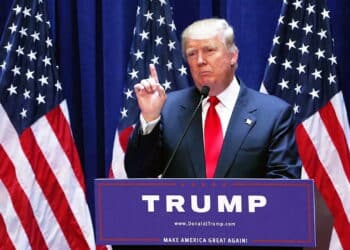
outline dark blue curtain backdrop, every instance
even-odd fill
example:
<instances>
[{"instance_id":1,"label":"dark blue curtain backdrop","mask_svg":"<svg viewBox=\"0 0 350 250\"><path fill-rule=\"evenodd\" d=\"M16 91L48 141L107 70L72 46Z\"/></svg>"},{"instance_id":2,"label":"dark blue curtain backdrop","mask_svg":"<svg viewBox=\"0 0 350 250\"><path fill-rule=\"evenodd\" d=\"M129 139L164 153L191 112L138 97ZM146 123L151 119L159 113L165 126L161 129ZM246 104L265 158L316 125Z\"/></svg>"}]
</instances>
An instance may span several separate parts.
<instances>
[{"instance_id":1,"label":"dark blue curtain backdrop","mask_svg":"<svg viewBox=\"0 0 350 250\"><path fill-rule=\"evenodd\" d=\"M131 43L137 0L48 0L53 35L56 47L56 58L60 66L60 76L63 83L69 106L72 128L80 154L86 178L89 204L92 212L94 211L93 202L93 179L100 177L105 177L111 161L114 134L117 125L123 85L125 80L129 49ZM177 26L179 36L184 27L193 21L201 18L214 16L227 18L235 29L237 42L240 52L238 73L248 86L258 89L261 83L280 11L282 0L171 0L173 8L175 22ZM347 0L333 0L328 2L328 6L331 11L333 34L335 41L339 70L340 81L347 103L348 111L350 106L350 88L347 81L350 77L350 28L350 6ZM0 32L2 33L13 0L0 0Z\"/></svg>"}]
</instances>

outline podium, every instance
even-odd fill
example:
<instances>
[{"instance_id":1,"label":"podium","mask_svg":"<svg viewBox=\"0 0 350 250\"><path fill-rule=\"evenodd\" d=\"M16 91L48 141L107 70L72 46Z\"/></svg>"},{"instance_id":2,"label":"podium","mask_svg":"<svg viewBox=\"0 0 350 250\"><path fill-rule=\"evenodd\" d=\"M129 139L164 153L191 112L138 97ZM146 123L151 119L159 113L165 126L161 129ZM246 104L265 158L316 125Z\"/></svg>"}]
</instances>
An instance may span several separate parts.
<instances>
[{"instance_id":1,"label":"podium","mask_svg":"<svg viewBox=\"0 0 350 250\"><path fill-rule=\"evenodd\" d=\"M124 245L175 245L232 246L287 246L316 247L315 230L314 186L312 180L256 179L124 179L120 180L112 179L95 179L96 243L101 244Z\"/></svg>"}]
</instances>

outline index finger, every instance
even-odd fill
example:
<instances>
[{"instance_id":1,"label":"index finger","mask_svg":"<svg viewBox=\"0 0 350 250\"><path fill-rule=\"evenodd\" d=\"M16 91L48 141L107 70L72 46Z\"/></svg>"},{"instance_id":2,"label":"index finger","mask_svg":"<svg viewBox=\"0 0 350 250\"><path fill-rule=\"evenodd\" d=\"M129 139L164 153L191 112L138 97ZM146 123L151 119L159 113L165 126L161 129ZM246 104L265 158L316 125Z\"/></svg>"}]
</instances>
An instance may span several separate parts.
<instances>
[{"instance_id":1,"label":"index finger","mask_svg":"<svg viewBox=\"0 0 350 250\"><path fill-rule=\"evenodd\" d=\"M151 78L153 78L157 84L158 82L159 84L158 75L154 64L150 64L149 67Z\"/></svg>"}]
</instances>

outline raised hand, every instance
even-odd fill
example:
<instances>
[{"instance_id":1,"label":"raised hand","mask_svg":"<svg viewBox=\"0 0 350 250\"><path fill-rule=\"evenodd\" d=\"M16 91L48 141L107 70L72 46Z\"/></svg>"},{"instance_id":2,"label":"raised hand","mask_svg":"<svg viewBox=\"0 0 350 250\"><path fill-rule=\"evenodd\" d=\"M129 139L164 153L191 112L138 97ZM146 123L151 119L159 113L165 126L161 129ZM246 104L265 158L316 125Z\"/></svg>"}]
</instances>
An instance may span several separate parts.
<instances>
[{"instance_id":1,"label":"raised hand","mask_svg":"<svg viewBox=\"0 0 350 250\"><path fill-rule=\"evenodd\" d=\"M156 69L154 65L150 63L149 67L150 73L150 77L146 79L141 80L141 82L134 85L134 88L141 113L143 117L146 121L151 121L157 119L160 115L163 106L166 100L166 96L164 88L160 85Z\"/></svg>"}]
</instances>

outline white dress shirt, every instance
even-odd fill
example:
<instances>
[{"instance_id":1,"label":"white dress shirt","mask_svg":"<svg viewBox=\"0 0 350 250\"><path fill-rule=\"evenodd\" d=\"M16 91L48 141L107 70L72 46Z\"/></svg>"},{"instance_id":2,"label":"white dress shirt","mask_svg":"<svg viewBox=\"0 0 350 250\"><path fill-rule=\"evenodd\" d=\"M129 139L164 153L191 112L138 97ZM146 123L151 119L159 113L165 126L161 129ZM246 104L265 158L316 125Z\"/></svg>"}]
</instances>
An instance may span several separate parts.
<instances>
[{"instance_id":1,"label":"white dress shirt","mask_svg":"<svg viewBox=\"0 0 350 250\"><path fill-rule=\"evenodd\" d=\"M217 97L220 101L215 107L218 114L220 118L222 128L223 136L225 136L226 132L231 116L233 110L235 106L240 88L240 86L235 76L232 81L224 91L220 93ZM142 133L144 135L151 133L153 129L159 121L160 117L152 121L147 122L140 113L140 118ZM209 97L206 97L202 103L202 118L203 136L204 134L204 125L207 112L210 105L208 101Z\"/></svg>"},{"instance_id":2,"label":"white dress shirt","mask_svg":"<svg viewBox=\"0 0 350 250\"><path fill-rule=\"evenodd\" d=\"M219 116L222 128L223 136L224 138L226 133L231 116L237 100L240 88L240 86L236 78L234 77L232 81L224 91L220 93L217 97L218 98L220 102L215 106L215 108ZM209 108L210 104L208 101L209 97L208 97L203 100L202 105L202 118L203 136L204 134L204 126L207 112Z\"/></svg>"}]
</instances>

